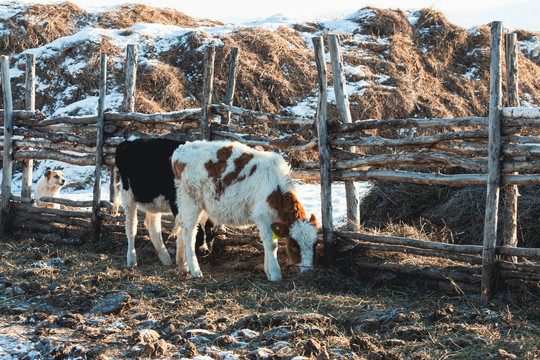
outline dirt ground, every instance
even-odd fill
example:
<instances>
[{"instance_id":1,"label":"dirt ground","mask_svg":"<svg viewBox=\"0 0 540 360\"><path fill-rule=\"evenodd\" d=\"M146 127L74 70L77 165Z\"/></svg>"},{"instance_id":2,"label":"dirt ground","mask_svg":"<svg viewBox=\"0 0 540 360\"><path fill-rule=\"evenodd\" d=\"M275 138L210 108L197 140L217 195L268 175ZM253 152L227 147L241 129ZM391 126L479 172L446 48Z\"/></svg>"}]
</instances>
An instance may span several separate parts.
<instances>
[{"instance_id":1,"label":"dirt ground","mask_svg":"<svg viewBox=\"0 0 540 360\"><path fill-rule=\"evenodd\" d=\"M284 254L280 254L284 281L277 283L268 282L262 269L263 253L252 246L219 247L201 262L204 278L196 279L179 275L175 268L161 265L150 242L137 239L138 266L132 269L125 268L125 239L108 240L98 244L90 243L80 246L46 243L26 236L0 242L0 359L128 359L132 358L293 359L309 358L326 359L540 359L540 294L524 286L515 291L502 293L489 306L481 307L476 296L455 295L428 290L412 281L406 284L377 282L372 278L352 278L335 269L319 267L312 272L302 274L284 264ZM172 253L173 242L167 243Z\"/></svg>"}]
</instances>

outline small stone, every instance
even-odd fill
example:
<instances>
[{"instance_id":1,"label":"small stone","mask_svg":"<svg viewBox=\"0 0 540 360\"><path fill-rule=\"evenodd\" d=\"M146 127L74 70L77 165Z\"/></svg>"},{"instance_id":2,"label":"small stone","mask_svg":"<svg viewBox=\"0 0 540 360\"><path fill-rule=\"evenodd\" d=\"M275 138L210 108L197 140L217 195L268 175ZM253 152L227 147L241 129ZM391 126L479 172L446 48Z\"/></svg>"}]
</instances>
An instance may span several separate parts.
<instances>
[{"instance_id":1,"label":"small stone","mask_svg":"<svg viewBox=\"0 0 540 360\"><path fill-rule=\"evenodd\" d=\"M184 355L186 355L188 357L192 358L198 355L198 351L196 347L191 341L187 340L184 346Z\"/></svg>"},{"instance_id":2,"label":"small stone","mask_svg":"<svg viewBox=\"0 0 540 360\"><path fill-rule=\"evenodd\" d=\"M216 337L215 343L222 346L228 346L233 345L238 342L236 340L236 339L230 335L225 334L217 338Z\"/></svg>"},{"instance_id":3,"label":"small stone","mask_svg":"<svg viewBox=\"0 0 540 360\"><path fill-rule=\"evenodd\" d=\"M264 348L259 348L251 352L246 355L247 357L248 358L253 360L266 359L273 355L273 353L270 349Z\"/></svg>"},{"instance_id":4,"label":"small stone","mask_svg":"<svg viewBox=\"0 0 540 360\"><path fill-rule=\"evenodd\" d=\"M163 356L167 355L168 347L168 345L166 341L162 339L159 339L155 344L155 350L153 355L156 356Z\"/></svg>"},{"instance_id":5,"label":"small stone","mask_svg":"<svg viewBox=\"0 0 540 360\"><path fill-rule=\"evenodd\" d=\"M496 354L494 354L493 359L496 360L510 360L517 359L517 356L513 354L508 353L506 350L502 349L498 349Z\"/></svg>"},{"instance_id":6,"label":"small stone","mask_svg":"<svg viewBox=\"0 0 540 360\"><path fill-rule=\"evenodd\" d=\"M98 304L94 308L94 314L102 314L106 315L111 314L117 314L121 313L129 308L129 302L132 298L126 293L122 292L122 293L108 295Z\"/></svg>"}]
</instances>

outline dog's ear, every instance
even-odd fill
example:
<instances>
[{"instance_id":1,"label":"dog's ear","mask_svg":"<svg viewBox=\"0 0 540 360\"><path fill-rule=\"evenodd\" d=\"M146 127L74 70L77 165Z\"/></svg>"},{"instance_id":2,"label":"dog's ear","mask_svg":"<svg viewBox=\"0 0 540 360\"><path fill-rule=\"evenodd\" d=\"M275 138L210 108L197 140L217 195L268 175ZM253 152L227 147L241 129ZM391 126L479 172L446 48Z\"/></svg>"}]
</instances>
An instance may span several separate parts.
<instances>
[{"instance_id":1,"label":"dog's ear","mask_svg":"<svg viewBox=\"0 0 540 360\"><path fill-rule=\"evenodd\" d=\"M48 169L45 173L46 174L44 174L48 181L49 179L50 181L50 178L52 174L52 170Z\"/></svg>"}]
</instances>

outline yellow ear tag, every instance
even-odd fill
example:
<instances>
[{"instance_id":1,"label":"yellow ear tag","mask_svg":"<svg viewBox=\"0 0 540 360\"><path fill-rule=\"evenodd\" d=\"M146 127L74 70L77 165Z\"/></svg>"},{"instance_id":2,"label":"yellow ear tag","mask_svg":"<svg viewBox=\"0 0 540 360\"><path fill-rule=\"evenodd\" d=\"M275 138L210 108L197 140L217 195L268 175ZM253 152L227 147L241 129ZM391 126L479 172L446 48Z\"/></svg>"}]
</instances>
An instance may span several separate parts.
<instances>
[{"instance_id":1,"label":"yellow ear tag","mask_svg":"<svg viewBox=\"0 0 540 360\"><path fill-rule=\"evenodd\" d=\"M279 238L274 232L273 235L273 239L279 239ZM276 226L276 230L279 230L279 228L280 227Z\"/></svg>"}]
</instances>

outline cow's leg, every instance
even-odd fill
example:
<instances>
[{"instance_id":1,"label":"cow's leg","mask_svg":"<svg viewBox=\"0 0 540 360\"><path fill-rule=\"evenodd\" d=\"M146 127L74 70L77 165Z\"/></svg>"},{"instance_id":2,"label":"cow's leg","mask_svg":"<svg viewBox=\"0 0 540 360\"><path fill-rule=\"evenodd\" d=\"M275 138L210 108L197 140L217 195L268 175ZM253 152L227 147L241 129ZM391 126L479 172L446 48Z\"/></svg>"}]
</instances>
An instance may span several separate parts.
<instances>
[{"instance_id":1,"label":"cow's leg","mask_svg":"<svg viewBox=\"0 0 540 360\"><path fill-rule=\"evenodd\" d=\"M255 222L259 230L261 241L262 239L265 254L264 261L264 266L267 277L269 281L279 281L282 279L280 266L277 259L278 240L273 238L273 234L270 226L270 222L266 219L256 219Z\"/></svg>"},{"instance_id":2,"label":"cow's leg","mask_svg":"<svg viewBox=\"0 0 540 360\"><path fill-rule=\"evenodd\" d=\"M133 198L127 193L123 192L122 195L122 205L124 209L126 218L125 223L125 227L126 235L128 240L127 261L127 266L132 267L137 264L137 260L135 246L135 238L137 231L137 226L138 222L137 215L137 206Z\"/></svg>"},{"instance_id":3,"label":"cow's leg","mask_svg":"<svg viewBox=\"0 0 540 360\"><path fill-rule=\"evenodd\" d=\"M156 250L161 261L165 265L172 265L172 261L170 255L163 242L161 230L161 213L153 213L147 212L145 222L146 227L149 232L151 240Z\"/></svg>"},{"instance_id":4,"label":"cow's leg","mask_svg":"<svg viewBox=\"0 0 540 360\"><path fill-rule=\"evenodd\" d=\"M187 266L190 272L193 277L201 277L202 275L196 255L195 251L196 239L196 231L200 216L202 211L201 211L193 200L189 198L182 198L181 205L182 203L181 230L184 244Z\"/></svg>"},{"instance_id":5,"label":"cow's leg","mask_svg":"<svg viewBox=\"0 0 540 360\"><path fill-rule=\"evenodd\" d=\"M181 229L180 229L177 234L176 243L177 247L176 248L176 263L178 267L179 272L182 274L187 274L189 271L187 264L185 252L185 246L183 238ZM180 223L180 221L179 217L175 220Z\"/></svg>"}]
</instances>

